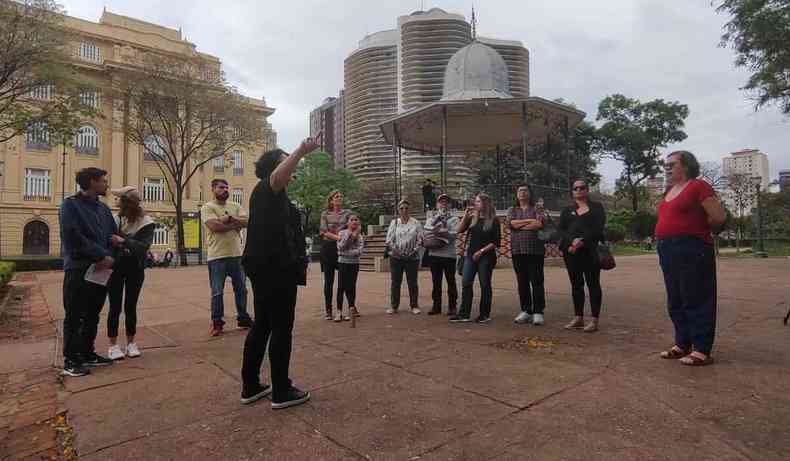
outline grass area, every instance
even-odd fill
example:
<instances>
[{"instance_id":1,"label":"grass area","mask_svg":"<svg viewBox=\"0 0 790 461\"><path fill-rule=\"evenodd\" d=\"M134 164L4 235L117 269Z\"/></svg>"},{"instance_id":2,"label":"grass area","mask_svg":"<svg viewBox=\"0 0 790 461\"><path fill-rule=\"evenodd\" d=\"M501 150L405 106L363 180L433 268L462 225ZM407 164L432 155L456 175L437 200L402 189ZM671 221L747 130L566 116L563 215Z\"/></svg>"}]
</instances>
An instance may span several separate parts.
<instances>
[{"instance_id":1,"label":"grass area","mask_svg":"<svg viewBox=\"0 0 790 461\"><path fill-rule=\"evenodd\" d=\"M776 242L769 241L765 242L765 251L769 257L790 257L790 242ZM753 258L757 246L744 249L741 249L740 253L736 253L734 248L728 247L721 248L722 251L718 252L720 257L738 258Z\"/></svg>"},{"instance_id":2,"label":"grass area","mask_svg":"<svg viewBox=\"0 0 790 461\"><path fill-rule=\"evenodd\" d=\"M614 244L610 246L610 247L614 256L623 256L642 255L653 254L656 252L653 250L643 250L640 246L625 244Z\"/></svg>"}]
</instances>

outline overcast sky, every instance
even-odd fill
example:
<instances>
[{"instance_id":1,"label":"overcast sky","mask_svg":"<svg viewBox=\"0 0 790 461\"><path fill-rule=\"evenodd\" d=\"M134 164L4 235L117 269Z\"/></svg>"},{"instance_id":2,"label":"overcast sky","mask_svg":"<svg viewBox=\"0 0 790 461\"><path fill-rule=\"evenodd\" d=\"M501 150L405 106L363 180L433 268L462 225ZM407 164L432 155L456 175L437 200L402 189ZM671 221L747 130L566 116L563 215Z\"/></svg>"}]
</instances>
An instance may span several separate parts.
<instances>
[{"instance_id":1,"label":"overcast sky","mask_svg":"<svg viewBox=\"0 0 790 461\"><path fill-rule=\"evenodd\" d=\"M550 99L561 97L576 104L594 121L600 99L615 92L644 101L656 98L678 101L688 105L691 112L686 124L687 140L675 147L691 150L705 161L719 161L724 154L744 148L759 148L770 157L772 180L779 169L790 169L790 121L771 108L755 113L747 94L739 90L748 76L743 70L734 68L732 51L718 47L721 28L727 18L715 13L708 0L552 0L477 0L478 33L483 36L522 41L531 53L531 94ZM343 60L366 34L396 27L396 17L419 9L420 4L470 16L472 0L275 0L168 0L61 0L70 15L97 22L103 9L181 30L201 51L221 57L228 79L248 96L263 97L277 111L271 119L282 147L290 151L308 133L309 112L327 96L336 96L343 83ZM605 161L599 168L610 183L620 172L619 164Z\"/></svg>"}]
</instances>

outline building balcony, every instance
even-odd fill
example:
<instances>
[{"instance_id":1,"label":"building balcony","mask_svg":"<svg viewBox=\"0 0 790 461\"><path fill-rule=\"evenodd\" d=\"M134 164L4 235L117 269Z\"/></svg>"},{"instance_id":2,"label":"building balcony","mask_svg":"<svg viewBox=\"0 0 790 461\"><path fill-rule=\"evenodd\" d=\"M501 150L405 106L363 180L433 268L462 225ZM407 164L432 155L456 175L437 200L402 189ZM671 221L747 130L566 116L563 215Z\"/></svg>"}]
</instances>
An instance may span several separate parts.
<instances>
[{"instance_id":1,"label":"building balcony","mask_svg":"<svg viewBox=\"0 0 790 461\"><path fill-rule=\"evenodd\" d=\"M243 176L244 174L244 169L242 168L233 168L233 176Z\"/></svg>"},{"instance_id":2,"label":"building balcony","mask_svg":"<svg viewBox=\"0 0 790 461\"><path fill-rule=\"evenodd\" d=\"M45 141L36 141L26 140L26 148L27 150L50 151L51 147L50 143Z\"/></svg>"},{"instance_id":3,"label":"building balcony","mask_svg":"<svg viewBox=\"0 0 790 461\"><path fill-rule=\"evenodd\" d=\"M51 195L24 195L23 198L24 201L33 202L47 202L51 201Z\"/></svg>"},{"instance_id":4,"label":"building balcony","mask_svg":"<svg viewBox=\"0 0 790 461\"><path fill-rule=\"evenodd\" d=\"M75 152L79 154L88 155L92 155L97 156L99 152L98 153L98 148L95 146L81 146L77 145L76 147L75 145Z\"/></svg>"}]
</instances>

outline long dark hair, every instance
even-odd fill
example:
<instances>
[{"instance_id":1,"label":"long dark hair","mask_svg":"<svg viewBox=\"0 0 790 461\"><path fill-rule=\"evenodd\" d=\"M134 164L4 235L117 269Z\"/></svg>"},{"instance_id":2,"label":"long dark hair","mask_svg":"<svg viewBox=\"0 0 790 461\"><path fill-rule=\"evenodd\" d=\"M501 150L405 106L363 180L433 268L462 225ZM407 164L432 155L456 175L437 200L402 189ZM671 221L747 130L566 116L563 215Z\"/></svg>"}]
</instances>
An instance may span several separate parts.
<instances>
[{"instance_id":1,"label":"long dark hair","mask_svg":"<svg viewBox=\"0 0 790 461\"><path fill-rule=\"evenodd\" d=\"M255 175L260 179L267 181L279 163L281 158L288 155L286 152L280 149L274 149L263 153L255 163Z\"/></svg>"},{"instance_id":2,"label":"long dark hair","mask_svg":"<svg viewBox=\"0 0 790 461\"><path fill-rule=\"evenodd\" d=\"M127 222L134 223L146 215L140 204L140 200L135 200L126 195L120 197L119 209L120 208L118 216L126 218Z\"/></svg>"},{"instance_id":3,"label":"long dark hair","mask_svg":"<svg viewBox=\"0 0 790 461\"><path fill-rule=\"evenodd\" d=\"M517 185L516 190L516 196L514 204L514 207L518 208L520 205L518 198L518 189L523 187L527 188L528 192L528 203L531 207L535 207L535 199L533 195L533 191L532 187L528 184L524 183L524 184Z\"/></svg>"}]
</instances>

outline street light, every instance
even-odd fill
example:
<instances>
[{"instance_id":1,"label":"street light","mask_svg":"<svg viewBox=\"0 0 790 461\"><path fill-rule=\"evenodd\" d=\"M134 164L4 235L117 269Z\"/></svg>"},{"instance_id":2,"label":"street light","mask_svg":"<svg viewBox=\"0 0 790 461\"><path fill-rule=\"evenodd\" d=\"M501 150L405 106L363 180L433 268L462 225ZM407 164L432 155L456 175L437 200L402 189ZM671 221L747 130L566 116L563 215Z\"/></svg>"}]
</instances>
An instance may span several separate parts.
<instances>
[{"instance_id":1,"label":"street light","mask_svg":"<svg viewBox=\"0 0 790 461\"><path fill-rule=\"evenodd\" d=\"M764 244L763 227L763 222L761 198L761 190L762 178L759 176L753 176L752 180L755 187L756 193L757 222L758 242L757 251L753 252L755 257L765 258L767 255Z\"/></svg>"}]
</instances>

